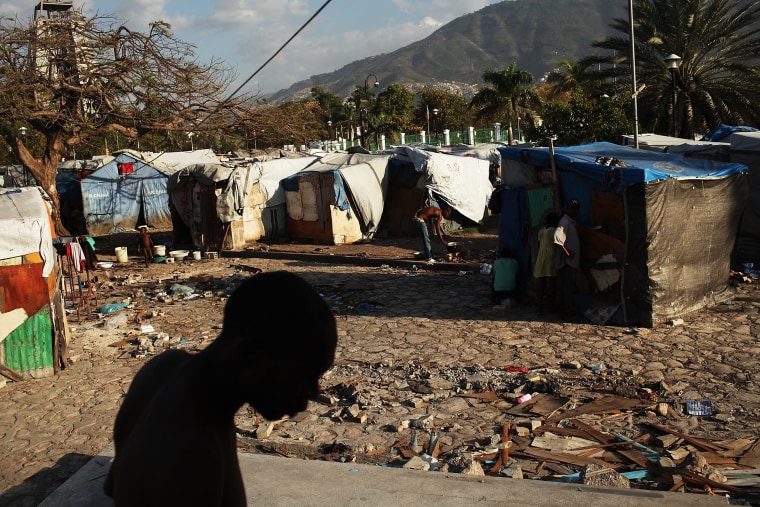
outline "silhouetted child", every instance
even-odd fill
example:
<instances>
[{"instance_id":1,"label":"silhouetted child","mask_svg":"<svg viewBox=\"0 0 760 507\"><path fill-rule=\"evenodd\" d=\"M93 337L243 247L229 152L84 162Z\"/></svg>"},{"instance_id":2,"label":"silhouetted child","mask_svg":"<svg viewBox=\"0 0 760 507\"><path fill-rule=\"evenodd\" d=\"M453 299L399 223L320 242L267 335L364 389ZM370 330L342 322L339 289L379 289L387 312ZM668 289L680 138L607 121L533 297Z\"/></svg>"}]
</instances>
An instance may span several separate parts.
<instances>
[{"instance_id":1,"label":"silhouetted child","mask_svg":"<svg viewBox=\"0 0 760 507\"><path fill-rule=\"evenodd\" d=\"M541 313L545 293L548 285L548 293L550 301L550 310L554 312L557 282L557 247L554 242L554 235L559 219L557 213L551 212L545 216L545 226L539 230L538 234L539 248L534 269L534 276L536 280L536 285L538 305L538 312Z\"/></svg>"},{"instance_id":2,"label":"silhouetted child","mask_svg":"<svg viewBox=\"0 0 760 507\"><path fill-rule=\"evenodd\" d=\"M139 228L139 236L137 249L138 253L143 252L145 260L146 267L148 267L151 261L152 257L153 248L154 244L150 235L148 232L148 227L142 224Z\"/></svg>"},{"instance_id":3,"label":"silhouetted child","mask_svg":"<svg viewBox=\"0 0 760 507\"><path fill-rule=\"evenodd\" d=\"M234 415L243 404L248 403L265 418L272 420L303 411L319 391L319 378L333 364L337 338L335 319L328 305L306 281L294 274L280 271L256 275L245 281L232 293L225 307L222 332L207 348L195 354L180 350L169 350L150 360L136 374L116 418L114 428L115 455L104 489L117 506L171 505L194 506L218 505L245 506L246 497L237 457Z\"/></svg>"},{"instance_id":4,"label":"silhouetted child","mask_svg":"<svg viewBox=\"0 0 760 507\"><path fill-rule=\"evenodd\" d=\"M519 268L517 260L512 257L509 248L503 248L500 252L499 257L495 260L493 268L492 293L492 300L494 304L500 304L506 299L511 305L511 300L517 296L517 276Z\"/></svg>"}]
</instances>

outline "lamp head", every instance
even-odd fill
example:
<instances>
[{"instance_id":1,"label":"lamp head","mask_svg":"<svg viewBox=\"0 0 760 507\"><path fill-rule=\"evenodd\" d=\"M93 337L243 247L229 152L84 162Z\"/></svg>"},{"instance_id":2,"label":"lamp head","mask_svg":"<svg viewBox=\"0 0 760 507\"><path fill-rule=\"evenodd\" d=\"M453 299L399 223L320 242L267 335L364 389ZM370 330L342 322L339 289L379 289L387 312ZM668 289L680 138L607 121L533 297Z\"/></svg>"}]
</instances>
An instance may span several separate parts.
<instances>
[{"instance_id":1,"label":"lamp head","mask_svg":"<svg viewBox=\"0 0 760 507\"><path fill-rule=\"evenodd\" d=\"M667 66L667 68L673 70L678 68L682 59L681 57L675 54L671 54L664 58L664 60Z\"/></svg>"}]
</instances>

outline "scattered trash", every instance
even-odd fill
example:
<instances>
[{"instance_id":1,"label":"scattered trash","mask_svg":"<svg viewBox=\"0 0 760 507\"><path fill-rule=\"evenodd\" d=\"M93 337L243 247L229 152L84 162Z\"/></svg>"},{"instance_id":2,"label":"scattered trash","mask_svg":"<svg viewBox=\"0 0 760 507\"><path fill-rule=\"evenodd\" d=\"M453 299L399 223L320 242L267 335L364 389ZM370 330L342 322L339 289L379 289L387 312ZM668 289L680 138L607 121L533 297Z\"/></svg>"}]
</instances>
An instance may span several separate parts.
<instances>
[{"instance_id":1,"label":"scattered trash","mask_svg":"<svg viewBox=\"0 0 760 507\"><path fill-rule=\"evenodd\" d=\"M524 403L532 399L532 395L531 393L527 393L517 398L517 403L520 404Z\"/></svg>"},{"instance_id":2,"label":"scattered trash","mask_svg":"<svg viewBox=\"0 0 760 507\"><path fill-rule=\"evenodd\" d=\"M113 330L123 325L126 325L127 321L127 317L126 313L121 313L117 315L106 320L106 328Z\"/></svg>"},{"instance_id":3,"label":"scattered trash","mask_svg":"<svg viewBox=\"0 0 760 507\"><path fill-rule=\"evenodd\" d=\"M104 305L100 308L98 312L100 315L104 315L111 314L117 312L122 309L127 307L129 305L122 303L112 303Z\"/></svg>"},{"instance_id":4,"label":"scattered trash","mask_svg":"<svg viewBox=\"0 0 760 507\"><path fill-rule=\"evenodd\" d=\"M486 275L490 275L492 272L493 266L490 264L485 263L481 263L480 266L480 274Z\"/></svg>"},{"instance_id":5,"label":"scattered trash","mask_svg":"<svg viewBox=\"0 0 760 507\"><path fill-rule=\"evenodd\" d=\"M174 295L187 297L192 295L195 292L193 288L186 285L179 284L175 284L169 289Z\"/></svg>"},{"instance_id":6,"label":"scattered trash","mask_svg":"<svg viewBox=\"0 0 760 507\"><path fill-rule=\"evenodd\" d=\"M687 403L687 413L691 415L700 416L711 416L713 412L712 409L712 405L711 401L707 400L700 401L688 400Z\"/></svg>"},{"instance_id":7,"label":"scattered trash","mask_svg":"<svg viewBox=\"0 0 760 507\"><path fill-rule=\"evenodd\" d=\"M668 323L672 326L677 326L682 325L684 324L684 320L679 318L678 319L674 319L669 321Z\"/></svg>"},{"instance_id":8,"label":"scattered trash","mask_svg":"<svg viewBox=\"0 0 760 507\"><path fill-rule=\"evenodd\" d=\"M504 371L509 372L514 372L527 373L528 371L527 367L517 366L509 366L505 368L504 367Z\"/></svg>"}]
</instances>

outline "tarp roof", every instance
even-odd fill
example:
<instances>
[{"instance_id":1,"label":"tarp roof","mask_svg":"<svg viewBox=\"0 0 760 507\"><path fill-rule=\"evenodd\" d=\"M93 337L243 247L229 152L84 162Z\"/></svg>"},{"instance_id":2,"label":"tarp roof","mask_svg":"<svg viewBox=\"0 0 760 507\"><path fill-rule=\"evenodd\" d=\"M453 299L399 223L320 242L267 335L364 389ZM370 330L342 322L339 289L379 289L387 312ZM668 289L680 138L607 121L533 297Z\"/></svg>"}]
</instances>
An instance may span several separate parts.
<instances>
[{"instance_id":1,"label":"tarp roof","mask_svg":"<svg viewBox=\"0 0 760 507\"><path fill-rule=\"evenodd\" d=\"M758 132L757 128L746 126L733 126L722 124L717 127L701 138L704 141L720 141L735 132Z\"/></svg>"},{"instance_id":2,"label":"tarp roof","mask_svg":"<svg viewBox=\"0 0 760 507\"><path fill-rule=\"evenodd\" d=\"M597 162L598 157L614 158L625 163L625 166L614 166L621 174L623 187L633 184L670 178L681 179L714 178L747 171L747 167L741 164L716 162L704 159L690 158L664 153L660 153L621 146L610 143L595 143L581 146L555 148L555 162L558 168L566 171L578 173L587 178L603 182L607 179L611 166ZM550 167L550 154L548 148L524 148L506 147L498 149L504 158L528 163L535 166Z\"/></svg>"},{"instance_id":3,"label":"tarp roof","mask_svg":"<svg viewBox=\"0 0 760 507\"><path fill-rule=\"evenodd\" d=\"M638 134L639 147L662 147L664 152L666 147L685 145L705 145L726 144L715 141L699 140L693 140L650 133ZM622 144L625 146L635 146L635 139L633 135L622 135Z\"/></svg>"},{"instance_id":4,"label":"tarp roof","mask_svg":"<svg viewBox=\"0 0 760 507\"><path fill-rule=\"evenodd\" d=\"M3 232L0 236L0 259L6 259L39 252L44 262L42 276L47 277L52 272L54 264L54 252L52 242L52 232L48 206L43 198L42 188L37 187L28 187L12 189L0 189L0 228Z\"/></svg>"},{"instance_id":5,"label":"tarp roof","mask_svg":"<svg viewBox=\"0 0 760 507\"><path fill-rule=\"evenodd\" d=\"M168 172L170 174L184 167L192 164L209 163L219 163L219 159L211 149L206 149L182 152L143 152L126 149L114 152L114 155L125 153L150 165Z\"/></svg>"},{"instance_id":6,"label":"tarp roof","mask_svg":"<svg viewBox=\"0 0 760 507\"><path fill-rule=\"evenodd\" d=\"M732 151L751 151L760 152L760 131L753 132L738 132L732 133L729 137Z\"/></svg>"}]
</instances>

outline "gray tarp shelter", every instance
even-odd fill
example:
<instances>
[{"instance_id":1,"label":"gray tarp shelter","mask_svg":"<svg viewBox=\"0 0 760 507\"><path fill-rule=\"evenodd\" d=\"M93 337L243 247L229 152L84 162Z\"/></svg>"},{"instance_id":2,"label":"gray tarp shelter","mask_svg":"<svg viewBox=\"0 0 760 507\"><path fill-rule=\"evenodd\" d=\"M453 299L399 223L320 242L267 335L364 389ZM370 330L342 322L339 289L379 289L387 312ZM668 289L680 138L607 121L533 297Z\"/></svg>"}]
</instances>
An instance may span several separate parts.
<instances>
[{"instance_id":1,"label":"gray tarp shelter","mask_svg":"<svg viewBox=\"0 0 760 507\"><path fill-rule=\"evenodd\" d=\"M581 270L587 283L578 282L582 292L578 306L596 321L622 323L629 325L654 325L728 299L731 293L729 284L731 256L748 193L747 166L735 163L725 163L658 153L605 143L555 149L554 161L558 172L562 199L575 198L581 201L578 227L581 238ZM526 216L524 200L531 201L531 192L541 190L540 182L551 173L551 157L547 148L500 148L507 171L534 171L537 188L513 188L502 191L502 222L500 226L500 247L520 248L525 242L523 225L515 217ZM550 201L544 204L550 209L554 203Z\"/></svg>"},{"instance_id":2,"label":"gray tarp shelter","mask_svg":"<svg viewBox=\"0 0 760 507\"><path fill-rule=\"evenodd\" d=\"M246 242L275 237L286 233L285 194L280 185L281 180L299 171L316 160L312 155L288 158L281 158L238 164L206 163L187 166L176 172L169 178L167 186L171 201L175 243L191 243L199 249L219 249L225 241L225 248L235 250L243 247Z\"/></svg>"}]
</instances>

